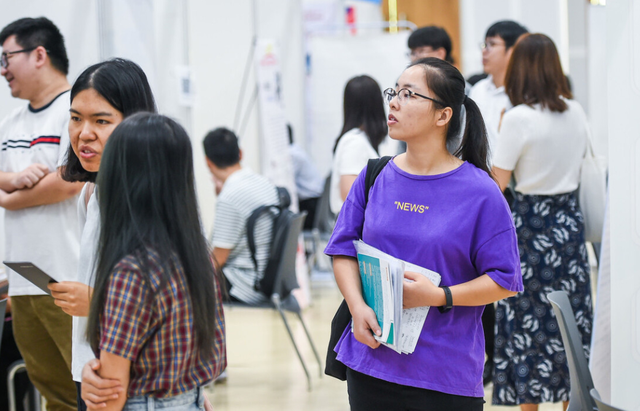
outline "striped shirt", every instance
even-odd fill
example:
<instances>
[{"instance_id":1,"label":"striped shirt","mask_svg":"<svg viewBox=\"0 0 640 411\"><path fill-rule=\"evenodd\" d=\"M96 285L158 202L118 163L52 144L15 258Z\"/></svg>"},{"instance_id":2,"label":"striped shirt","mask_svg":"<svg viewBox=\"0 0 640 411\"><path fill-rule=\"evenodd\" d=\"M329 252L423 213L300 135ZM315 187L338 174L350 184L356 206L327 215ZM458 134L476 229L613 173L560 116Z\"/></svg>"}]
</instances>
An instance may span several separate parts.
<instances>
[{"instance_id":1,"label":"striped shirt","mask_svg":"<svg viewBox=\"0 0 640 411\"><path fill-rule=\"evenodd\" d=\"M4 228L0 231L4 237L4 261L28 261L33 263L58 281L70 281L75 279L80 247L80 234L76 209L77 197L74 196L63 201L15 210L4 210ZM0 122L0 171L5 173L20 172L35 163L45 165L52 174L63 164L69 143L68 129L70 100L69 92L65 91L41 108L35 109L29 104L18 108ZM33 295L45 295L45 293L32 283L12 270L7 269L9 280L9 296Z\"/></svg>"},{"instance_id":2,"label":"striped shirt","mask_svg":"<svg viewBox=\"0 0 640 411\"><path fill-rule=\"evenodd\" d=\"M228 177L217 199L215 222L212 242L214 247L232 250L223 268L223 272L231 285L230 295L242 301L249 303L257 303L266 301L266 297L254 289L255 280L260 279L269 257L272 228L272 221L266 214L257 221L255 228L256 258L259 267L256 273L248 246L246 230L246 223L251 213L260 206L278 204L278 199L276 187L264 177L255 173L247 168L242 168Z\"/></svg>"},{"instance_id":3,"label":"striped shirt","mask_svg":"<svg viewBox=\"0 0 640 411\"><path fill-rule=\"evenodd\" d=\"M208 383L221 373L226 366L225 327L221 293L217 281L213 278L216 292L215 313L215 343L211 348L212 360L203 361L195 346L192 303L183 267L175 253L167 259L162 259L156 252L149 250L145 266L150 278L149 283L144 279L139 257L131 255L123 258L115 267L109 280L104 311L100 321L100 350L131 360L130 382L128 389L128 397L147 395L159 398L176 396ZM168 271L170 279L160 288L161 280Z\"/></svg>"}]
</instances>

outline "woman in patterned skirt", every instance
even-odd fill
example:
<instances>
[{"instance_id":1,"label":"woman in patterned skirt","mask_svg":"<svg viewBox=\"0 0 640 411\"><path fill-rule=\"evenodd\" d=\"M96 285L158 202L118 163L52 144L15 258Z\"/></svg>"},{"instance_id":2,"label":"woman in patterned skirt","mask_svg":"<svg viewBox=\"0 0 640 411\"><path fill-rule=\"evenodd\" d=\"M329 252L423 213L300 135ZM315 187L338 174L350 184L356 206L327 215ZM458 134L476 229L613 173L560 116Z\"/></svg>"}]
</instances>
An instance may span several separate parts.
<instances>
[{"instance_id":1,"label":"woman in patterned skirt","mask_svg":"<svg viewBox=\"0 0 640 411\"><path fill-rule=\"evenodd\" d=\"M516 182L516 199L513 209L525 291L512 298L497 302L493 405L520 405L523 411L538 410L538 403L563 401L565 410L568 404L570 385L565 351L555 316L546 295L555 290L565 291L569 296L583 340L584 351L588 357L592 323L592 304L589 267L585 245L583 219L575 192L578 187L580 167L588 139L588 128L586 116L581 106L573 99L562 70L557 50L551 39L541 34L526 34L516 43L506 74L505 89L515 108L505 113L497 142L493 171L502 189L507 186L513 172Z\"/></svg>"}]
</instances>

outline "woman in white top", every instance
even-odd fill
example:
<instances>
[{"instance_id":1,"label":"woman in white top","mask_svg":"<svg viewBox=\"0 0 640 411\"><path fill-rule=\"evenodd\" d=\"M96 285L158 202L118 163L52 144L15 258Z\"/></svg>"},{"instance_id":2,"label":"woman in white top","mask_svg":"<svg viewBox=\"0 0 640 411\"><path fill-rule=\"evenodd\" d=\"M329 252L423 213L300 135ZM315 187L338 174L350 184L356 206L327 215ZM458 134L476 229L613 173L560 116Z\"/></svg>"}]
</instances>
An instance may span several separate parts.
<instances>
[{"instance_id":1,"label":"woman in white top","mask_svg":"<svg viewBox=\"0 0 640 411\"><path fill-rule=\"evenodd\" d=\"M585 244L583 219L575 192L578 188L580 168L588 139L588 126L586 116L581 106L573 100L564 75L556 48L551 39L541 34L526 34L516 43L506 74L505 89L514 107L503 116L492 168L503 191L514 174L516 182L516 198L512 211L516 226L525 291L512 298L499 301L496 311L496 327L493 405L520 405L523 411L538 410L538 403L563 401L566 410L569 397L569 373L560 333L552 308L545 296L553 290L563 290L569 295L587 356L591 339L592 311L590 272Z\"/></svg>"},{"instance_id":2,"label":"woman in white top","mask_svg":"<svg viewBox=\"0 0 640 411\"><path fill-rule=\"evenodd\" d=\"M345 86L343 107L344 113L344 121L342 131L335 144L331 175L330 206L332 212L338 214L347 195L357 176L366 165L368 160L379 157L377 148L387 135L388 130L382 92L377 82L369 76L363 75L352 78Z\"/></svg>"},{"instance_id":3,"label":"woman in white top","mask_svg":"<svg viewBox=\"0 0 640 411\"><path fill-rule=\"evenodd\" d=\"M142 111L156 112L155 101L145 74L137 64L123 59L113 59L88 67L78 78L72 88L69 129L70 141L62 178L69 182L79 181L86 182L80 196L78 206L81 232L81 246L77 280L49 285L56 304L73 317L72 356L72 375L78 389L78 409L82 411L87 408L80 396L80 386L83 366L95 357L86 338L87 319L93 287L98 241L100 230L100 214L94 185L105 145L112 132L122 120L132 114Z\"/></svg>"}]
</instances>

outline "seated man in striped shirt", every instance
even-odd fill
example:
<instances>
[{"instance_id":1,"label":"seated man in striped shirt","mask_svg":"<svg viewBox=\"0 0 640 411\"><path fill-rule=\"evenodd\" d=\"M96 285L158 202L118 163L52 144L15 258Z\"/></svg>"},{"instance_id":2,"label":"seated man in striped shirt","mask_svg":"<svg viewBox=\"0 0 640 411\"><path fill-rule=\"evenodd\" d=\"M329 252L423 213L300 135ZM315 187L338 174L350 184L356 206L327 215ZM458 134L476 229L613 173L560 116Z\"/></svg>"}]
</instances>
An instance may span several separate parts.
<instances>
[{"instance_id":1,"label":"seated man in striped shirt","mask_svg":"<svg viewBox=\"0 0 640 411\"><path fill-rule=\"evenodd\" d=\"M266 297L254 288L255 281L261 278L269 256L271 237L271 220L263 217L257 221L255 229L256 259L258 263L258 271L256 272L247 241L246 222L252 211L263 205L278 204L277 190L273 184L266 178L241 165L242 154L235 133L225 128L217 128L206 135L203 141L207 164L212 174L217 196L215 219L212 237L213 255L218 266L222 268L226 284L226 298L251 304L255 304L266 301Z\"/></svg>"}]
</instances>

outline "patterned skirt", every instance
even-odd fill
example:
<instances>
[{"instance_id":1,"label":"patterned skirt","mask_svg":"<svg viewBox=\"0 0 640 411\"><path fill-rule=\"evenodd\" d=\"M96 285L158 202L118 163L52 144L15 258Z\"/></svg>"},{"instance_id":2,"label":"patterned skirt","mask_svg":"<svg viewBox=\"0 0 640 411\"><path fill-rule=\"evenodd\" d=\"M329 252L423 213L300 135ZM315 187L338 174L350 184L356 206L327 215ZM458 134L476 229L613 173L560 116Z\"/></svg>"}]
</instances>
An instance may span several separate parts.
<instances>
[{"instance_id":1,"label":"patterned skirt","mask_svg":"<svg viewBox=\"0 0 640 411\"><path fill-rule=\"evenodd\" d=\"M587 358L589 354L593 316L589 266L583 231L583 217L574 193L549 196L517 194L512 212L517 232L524 291L516 296L497 302L495 331L496 329L492 404L498 405L515 405L533 403L568 401L570 388L569 373L561 336L554 313L545 295L556 290L567 291L574 312Z\"/></svg>"}]
</instances>

